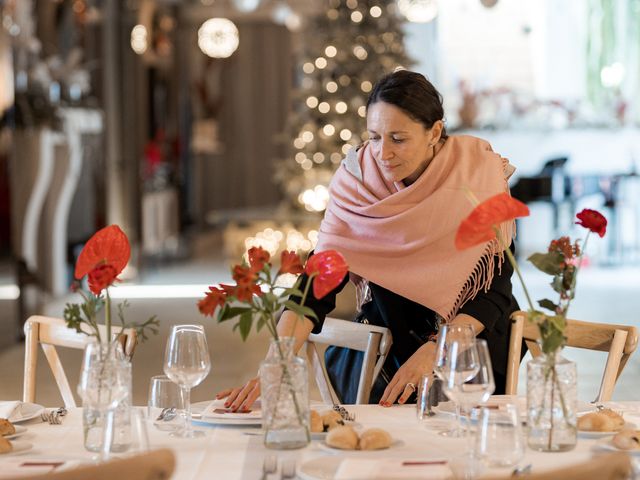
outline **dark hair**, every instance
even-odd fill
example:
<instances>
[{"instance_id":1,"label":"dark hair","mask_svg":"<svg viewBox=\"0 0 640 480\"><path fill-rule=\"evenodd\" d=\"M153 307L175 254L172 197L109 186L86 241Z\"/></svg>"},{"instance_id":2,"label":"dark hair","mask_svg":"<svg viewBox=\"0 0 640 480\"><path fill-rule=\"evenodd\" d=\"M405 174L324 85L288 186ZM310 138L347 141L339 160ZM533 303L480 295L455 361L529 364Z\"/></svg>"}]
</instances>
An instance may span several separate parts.
<instances>
[{"instance_id":1,"label":"dark hair","mask_svg":"<svg viewBox=\"0 0 640 480\"><path fill-rule=\"evenodd\" d=\"M367 111L371 105L381 101L398 107L414 120L419 122L429 129L433 126L435 122L444 118L444 112L442 104L442 96L437 90L422 74L406 70L398 70L383 77L376 83L368 99L366 107ZM441 138L447 138L446 131L443 127Z\"/></svg>"}]
</instances>

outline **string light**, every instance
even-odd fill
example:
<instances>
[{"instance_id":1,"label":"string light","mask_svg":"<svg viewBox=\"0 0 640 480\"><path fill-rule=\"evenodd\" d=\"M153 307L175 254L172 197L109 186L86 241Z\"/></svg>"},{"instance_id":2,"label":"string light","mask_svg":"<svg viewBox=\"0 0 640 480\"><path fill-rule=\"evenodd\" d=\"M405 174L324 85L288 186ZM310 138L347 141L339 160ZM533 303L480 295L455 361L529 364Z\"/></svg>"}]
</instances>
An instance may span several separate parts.
<instances>
[{"instance_id":1,"label":"string light","mask_svg":"<svg viewBox=\"0 0 640 480\"><path fill-rule=\"evenodd\" d=\"M325 160L325 156L324 154L320 152L316 152L312 157L314 162L318 164L320 164L324 162Z\"/></svg>"},{"instance_id":2,"label":"string light","mask_svg":"<svg viewBox=\"0 0 640 480\"><path fill-rule=\"evenodd\" d=\"M347 110L347 105L345 102L341 101L340 101L336 103L335 107L335 111L339 114L344 114Z\"/></svg>"},{"instance_id":3,"label":"string light","mask_svg":"<svg viewBox=\"0 0 640 480\"><path fill-rule=\"evenodd\" d=\"M310 108L315 108L317 107L319 102L317 97L313 96L309 96L306 100L306 105Z\"/></svg>"},{"instance_id":4,"label":"string light","mask_svg":"<svg viewBox=\"0 0 640 480\"><path fill-rule=\"evenodd\" d=\"M382 12L381 8L378 6L372 6L369 11L370 15L374 18L378 18L381 16Z\"/></svg>"},{"instance_id":5,"label":"string light","mask_svg":"<svg viewBox=\"0 0 640 480\"><path fill-rule=\"evenodd\" d=\"M322 130L325 135L330 136L334 134L335 132L335 128L332 124L328 124L324 126Z\"/></svg>"},{"instance_id":6,"label":"string light","mask_svg":"<svg viewBox=\"0 0 640 480\"><path fill-rule=\"evenodd\" d=\"M336 56L337 52L336 46L330 45L325 48L325 55L330 58L332 58Z\"/></svg>"},{"instance_id":7,"label":"string light","mask_svg":"<svg viewBox=\"0 0 640 480\"><path fill-rule=\"evenodd\" d=\"M329 112L330 108L330 107L329 103L325 102L321 102L318 107L318 109L321 113L325 114Z\"/></svg>"},{"instance_id":8,"label":"string light","mask_svg":"<svg viewBox=\"0 0 640 480\"><path fill-rule=\"evenodd\" d=\"M148 46L148 33L146 27L143 25L139 24L134 26L131 32L131 38L130 40L132 49L136 54L141 55L147 50Z\"/></svg>"},{"instance_id":9,"label":"string light","mask_svg":"<svg viewBox=\"0 0 640 480\"><path fill-rule=\"evenodd\" d=\"M315 61L315 66L320 69L324 69L327 65L327 60L323 57L318 57Z\"/></svg>"},{"instance_id":10,"label":"string light","mask_svg":"<svg viewBox=\"0 0 640 480\"><path fill-rule=\"evenodd\" d=\"M398 9L410 22L421 23L427 23L433 20L438 15L438 6L436 0L397 0L397 5Z\"/></svg>"},{"instance_id":11,"label":"string light","mask_svg":"<svg viewBox=\"0 0 640 480\"><path fill-rule=\"evenodd\" d=\"M370 92L372 89L372 84L370 81L366 80L361 83L361 90L364 92Z\"/></svg>"},{"instance_id":12,"label":"string light","mask_svg":"<svg viewBox=\"0 0 640 480\"><path fill-rule=\"evenodd\" d=\"M312 74L315 69L314 65L310 62L306 62L303 66L303 72L307 74Z\"/></svg>"},{"instance_id":13,"label":"string light","mask_svg":"<svg viewBox=\"0 0 640 480\"><path fill-rule=\"evenodd\" d=\"M359 45L358 45L353 48L353 54L360 60L364 60L367 58L368 54L366 50L366 49Z\"/></svg>"},{"instance_id":14,"label":"string light","mask_svg":"<svg viewBox=\"0 0 640 480\"><path fill-rule=\"evenodd\" d=\"M326 86L326 90L331 93L335 93L337 91L338 87L337 83L333 81L329 81Z\"/></svg>"},{"instance_id":15,"label":"string light","mask_svg":"<svg viewBox=\"0 0 640 480\"><path fill-rule=\"evenodd\" d=\"M303 204L306 210L320 212L325 210L329 199L329 193L327 188L323 185L317 185L312 189L308 189L301 193L299 200L301 204Z\"/></svg>"},{"instance_id":16,"label":"string light","mask_svg":"<svg viewBox=\"0 0 640 480\"><path fill-rule=\"evenodd\" d=\"M213 58L226 58L232 55L239 46L239 33L237 28L233 22L225 18L211 18L203 23L198 32L198 45L204 54Z\"/></svg>"},{"instance_id":17,"label":"string light","mask_svg":"<svg viewBox=\"0 0 640 480\"><path fill-rule=\"evenodd\" d=\"M300 137L304 142L309 143L313 141L314 137L314 136L312 132L308 130L304 131L303 131Z\"/></svg>"},{"instance_id":18,"label":"string light","mask_svg":"<svg viewBox=\"0 0 640 480\"><path fill-rule=\"evenodd\" d=\"M345 128L340 131L340 138L345 141L346 141L350 140L352 136L352 132L348 129Z\"/></svg>"},{"instance_id":19,"label":"string light","mask_svg":"<svg viewBox=\"0 0 640 480\"><path fill-rule=\"evenodd\" d=\"M351 13L351 18L352 22L356 23L360 23L363 19L363 14L359 11L355 11Z\"/></svg>"}]
</instances>

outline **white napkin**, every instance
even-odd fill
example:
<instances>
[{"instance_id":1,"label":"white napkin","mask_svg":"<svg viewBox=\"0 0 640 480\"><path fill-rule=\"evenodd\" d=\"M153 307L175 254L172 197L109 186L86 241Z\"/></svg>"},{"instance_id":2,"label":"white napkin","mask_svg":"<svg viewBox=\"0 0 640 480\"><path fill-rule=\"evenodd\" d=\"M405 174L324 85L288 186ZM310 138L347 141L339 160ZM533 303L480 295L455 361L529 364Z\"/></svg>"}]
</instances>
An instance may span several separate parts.
<instances>
[{"instance_id":1,"label":"white napkin","mask_svg":"<svg viewBox=\"0 0 640 480\"><path fill-rule=\"evenodd\" d=\"M20 406L22 402L18 401L0 401L0 418L3 418L11 420L16 420L11 418L15 411Z\"/></svg>"},{"instance_id":2,"label":"white napkin","mask_svg":"<svg viewBox=\"0 0 640 480\"><path fill-rule=\"evenodd\" d=\"M370 458L345 458L340 464L335 476L335 480L389 480L412 479L443 480L448 479L451 475L451 471L447 464L422 464L418 461L391 459L383 459L377 460Z\"/></svg>"},{"instance_id":3,"label":"white napkin","mask_svg":"<svg viewBox=\"0 0 640 480\"><path fill-rule=\"evenodd\" d=\"M250 411L245 413L239 412L232 412L225 407L224 406L224 400L213 400L203 411L201 416L205 418L243 420L258 420L262 418L262 414L261 412L260 405L257 401Z\"/></svg>"}]
</instances>

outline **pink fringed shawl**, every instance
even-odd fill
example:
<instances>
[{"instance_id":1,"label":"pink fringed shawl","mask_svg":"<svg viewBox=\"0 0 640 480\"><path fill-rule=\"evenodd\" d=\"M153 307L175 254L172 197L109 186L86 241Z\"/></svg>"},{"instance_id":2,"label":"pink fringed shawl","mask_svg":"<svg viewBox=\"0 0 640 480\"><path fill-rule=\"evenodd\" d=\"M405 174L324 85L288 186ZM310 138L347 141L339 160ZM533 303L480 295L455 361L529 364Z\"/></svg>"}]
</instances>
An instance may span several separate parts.
<instances>
[{"instance_id":1,"label":"pink fringed shawl","mask_svg":"<svg viewBox=\"0 0 640 480\"><path fill-rule=\"evenodd\" d=\"M507 160L494 153L486 141L470 136L449 136L426 170L412 185L386 182L373 157L370 146L366 144L352 157L345 160L336 173L330 185L330 200L321 226L316 252L335 248L345 256L354 280L365 279L430 308L446 320L451 320L466 301L473 298L482 289L486 291L492 283L495 261L503 262L504 254L495 240L463 251L456 250L454 240L458 225L474 208L464 190L469 190L481 201L497 193L508 191L507 180L514 170ZM515 233L514 222L506 222L500 226L503 237L509 244Z\"/></svg>"}]
</instances>

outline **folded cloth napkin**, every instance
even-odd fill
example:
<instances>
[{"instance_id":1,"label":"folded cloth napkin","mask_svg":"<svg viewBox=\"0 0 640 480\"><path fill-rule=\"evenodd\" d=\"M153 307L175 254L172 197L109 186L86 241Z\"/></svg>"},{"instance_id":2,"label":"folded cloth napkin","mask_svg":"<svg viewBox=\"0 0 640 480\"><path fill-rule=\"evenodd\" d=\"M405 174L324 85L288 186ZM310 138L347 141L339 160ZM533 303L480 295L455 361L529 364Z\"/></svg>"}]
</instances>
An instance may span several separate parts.
<instances>
[{"instance_id":1,"label":"folded cloth napkin","mask_svg":"<svg viewBox=\"0 0 640 480\"><path fill-rule=\"evenodd\" d=\"M342 460L335 475L335 480L362 480L366 479L373 480L391 480L412 479L443 480L448 479L451 475L451 471L446 462L436 460L430 461L410 460L384 459L376 460L369 457L367 458L346 458Z\"/></svg>"},{"instance_id":2,"label":"folded cloth napkin","mask_svg":"<svg viewBox=\"0 0 640 480\"><path fill-rule=\"evenodd\" d=\"M12 417L22 402L18 401L0 401L0 418L4 418L7 419L12 420L11 416Z\"/></svg>"},{"instance_id":3,"label":"folded cloth napkin","mask_svg":"<svg viewBox=\"0 0 640 480\"><path fill-rule=\"evenodd\" d=\"M262 414L261 412L260 405L257 401L249 412L233 412L224 406L224 400L214 400L202 411L202 418L224 419L235 420L258 420L262 418Z\"/></svg>"}]
</instances>

